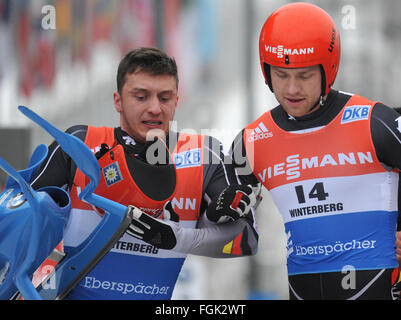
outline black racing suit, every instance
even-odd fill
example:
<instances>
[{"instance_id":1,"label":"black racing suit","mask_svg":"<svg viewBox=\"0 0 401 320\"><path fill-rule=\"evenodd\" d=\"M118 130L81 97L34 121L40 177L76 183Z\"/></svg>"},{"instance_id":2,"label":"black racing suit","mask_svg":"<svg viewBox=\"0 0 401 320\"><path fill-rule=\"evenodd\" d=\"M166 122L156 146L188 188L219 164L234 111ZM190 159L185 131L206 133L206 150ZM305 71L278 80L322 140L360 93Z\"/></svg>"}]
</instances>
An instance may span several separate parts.
<instances>
[{"instance_id":1,"label":"black racing suit","mask_svg":"<svg viewBox=\"0 0 401 320\"><path fill-rule=\"evenodd\" d=\"M392 269L377 270L355 271L355 288L344 290L343 285L350 273L335 272L308 274L302 274L289 276L290 299L394 299L392 292L397 290L392 289ZM371 121L371 135L378 158L384 167L401 169L401 121L400 114L388 107L380 103L376 103L373 107ZM274 122L282 129L288 131L295 131L309 129L327 125L340 113L351 96L339 91L331 90L323 106L310 114L300 117L289 116L281 105L272 109L271 114ZM244 129L233 142L231 150L231 157L238 168L248 165L242 160L247 157L243 140ZM255 184L260 183L253 173L248 175L241 175L240 178L243 184ZM398 196L398 211L401 207L401 196ZM400 215L399 213L397 230L401 229Z\"/></svg>"},{"instance_id":2,"label":"black racing suit","mask_svg":"<svg viewBox=\"0 0 401 320\"><path fill-rule=\"evenodd\" d=\"M206 144L210 154L209 159L212 161L204 166L204 188L201 209L202 213L207 206L208 202L220 193L227 185L237 183L234 169L222 151L221 145L219 141L207 135L207 140ZM49 154L38 171L32 182L32 187L35 189L48 185L63 187L70 191L77 167L68 155L59 147L58 143L54 141L49 147ZM152 142L145 143L141 143L130 138L131 142L127 144L127 139L124 138L128 136L120 127L114 129L115 138L125 149L127 163L131 171L134 166L131 160L133 155L144 159L147 149ZM65 131L85 141L87 126L83 125L76 125ZM179 134L172 132L167 138L167 144L171 149L175 147Z\"/></svg>"},{"instance_id":3,"label":"black racing suit","mask_svg":"<svg viewBox=\"0 0 401 320\"><path fill-rule=\"evenodd\" d=\"M204 154L203 173L203 183L202 198L200 208L200 215L197 226L200 232L193 240L193 249L191 240L186 239L185 250L191 250L185 253L222 258L230 256L219 249L228 243L227 239L232 235L242 231L244 235L241 239L242 256L256 254L257 248L258 234L255 228L254 213L253 209L241 219L225 225L217 225L209 220L204 213L212 202L214 203L222 191L229 185L238 184L234 167L222 150L221 142L210 136L204 136L205 140ZM30 183L35 190L45 186L56 186L61 187L68 191L71 191L77 167L73 160L61 149L55 140L49 147L49 153ZM129 169L132 173L137 167L134 157L146 161L146 152L154 141L142 143L133 139L118 126L114 131L115 140L124 147L125 157ZM70 127L66 132L71 134L84 141L87 133L87 126L83 125ZM180 138L180 133L170 132L166 140L166 145L173 151ZM147 188L161 188L161 184L154 185L153 179L149 179ZM97 152L95 157L100 158L103 152L107 152L107 148Z\"/></svg>"}]
</instances>

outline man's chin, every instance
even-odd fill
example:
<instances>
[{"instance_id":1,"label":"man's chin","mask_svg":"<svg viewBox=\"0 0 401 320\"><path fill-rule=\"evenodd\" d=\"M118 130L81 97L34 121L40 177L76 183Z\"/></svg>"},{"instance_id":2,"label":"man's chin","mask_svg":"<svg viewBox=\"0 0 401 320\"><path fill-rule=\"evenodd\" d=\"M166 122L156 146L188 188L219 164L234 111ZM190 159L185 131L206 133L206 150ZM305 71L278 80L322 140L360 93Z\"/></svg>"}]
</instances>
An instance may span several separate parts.
<instances>
[{"instance_id":1,"label":"man's chin","mask_svg":"<svg viewBox=\"0 0 401 320\"><path fill-rule=\"evenodd\" d=\"M166 134L164 130L160 129L152 129L148 131L147 131L145 139L147 141L152 141L156 139L157 137L158 139L160 138L164 140L165 140L166 136Z\"/></svg>"}]
</instances>

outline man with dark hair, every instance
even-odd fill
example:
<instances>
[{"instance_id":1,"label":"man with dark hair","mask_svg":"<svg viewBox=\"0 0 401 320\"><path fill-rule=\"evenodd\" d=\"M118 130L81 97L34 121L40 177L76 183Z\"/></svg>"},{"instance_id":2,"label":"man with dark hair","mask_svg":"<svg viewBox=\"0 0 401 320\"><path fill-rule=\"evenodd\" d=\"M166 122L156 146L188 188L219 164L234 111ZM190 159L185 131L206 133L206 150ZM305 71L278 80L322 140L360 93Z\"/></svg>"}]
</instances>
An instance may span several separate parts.
<instances>
[{"instance_id":1,"label":"man with dark hair","mask_svg":"<svg viewBox=\"0 0 401 320\"><path fill-rule=\"evenodd\" d=\"M178 102L178 75L175 60L156 48L141 48L129 52L122 60L118 68L117 89L113 96L115 109L120 115L120 127L115 128L84 126L74 126L66 131L80 139L95 153L101 167L103 176L95 193L125 205L134 205L142 211L134 220L124 235L89 274L80 282L67 298L72 299L167 299L171 297L176 280L187 253L219 258L251 255L256 252L258 236L254 224L252 205L257 201L251 187L237 184L234 168L226 161L220 142L209 136L170 132L170 123L173 119ZM49 146L49 155L31 182L35 189L48 185L61 186L69 190L72 202L71 216L65 232L64 245L66 252L79 245L102 219L102 212L79 200L78 193L85 187L86 179L70 158L55 141Z\"/></svg>"},{"instance_id":2,"label":"man with dark hair","mask_svg":"<svg viewBox=\"0 0 401 320\"><path fill-rule=\"evenodd\" d=\"M117 91L120 93L125 82L127 74L138 72L145 72L154 76L159 75L168 74L174 77L178 88L179 79L178 74L178 70L175 59L166 55L165 53L155 48L140 48L129 52L120 63L117 72Z\"/></svg>"}]
</instances>

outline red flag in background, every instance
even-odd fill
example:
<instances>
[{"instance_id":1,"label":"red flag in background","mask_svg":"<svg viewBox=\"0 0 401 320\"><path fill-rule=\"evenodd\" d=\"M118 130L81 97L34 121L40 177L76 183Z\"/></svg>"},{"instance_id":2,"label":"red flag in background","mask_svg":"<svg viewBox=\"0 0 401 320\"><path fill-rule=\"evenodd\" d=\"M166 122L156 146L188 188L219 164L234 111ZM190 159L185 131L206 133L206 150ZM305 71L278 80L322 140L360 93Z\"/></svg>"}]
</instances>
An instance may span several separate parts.
<instances>
[{"instance_id":1,"label":"red flag in background","mask_svg":"<svg viewBox=\"0 0 401 320\"><path fill-rule=\"evenodd\" d=\"M115 10L112 10L116 7L116 2L107 0L98 0L93 3L92 11L93 9L92 32L92 39L94 43L101 41L110 41L112 38L112 27L114 14Z\"/></svg>"},{"instance_id":2,"label":"red flag in background","mask_svg":"<svg viewBox=\"0 0 401 320\"><path fill-rule=\"evenodd\" d=\"M127 0L119 2L118 30L117 34L120 50L124 54L136 47L143 46L154 46L155 40L154 15L154 5L153 1L145 0Z\"/></svg>"},{"instance_id":3,"label":"red flag in background","mask_svg":"<svg viewBox=\"0 0 401 320\"><path fill-rule=\"evenodd\" d=\"M164 15L165 37L165 46L166 46L165 50L171 55L176 57L179 53L179 26L180 18L181 0L164 0Z\"/></svg>"},{"instance_id":4,"label":"red flag in background","mask_svg":"<svg viewBox=\"0 0 401 320\"><path fill-rule=\"evenodd\" d=\"M55 51L54 44L45 36L40 36L37 41L37 50L36 54L37 71L36 75L39 79L39 84L47 89L51 88L54 82L56 69L55 60Z\"/></svg>"},{"instance_id":5,"label":"red flag in background","mask_svg":"<svg viewBox=\"0 0 401 320\"><path fill-rule=\"evenodd\" d=\"M34 80L32 66L33 65L32 60L31 50L32 45L30 40L31 38L31 20L28 8L29 4L25 2L21 2L17 8L18 12L17 41L17 47L19 64L19 83L20 89L23 95L27 97L30 97L32 93L34 85Z\"/></svg>"},{"instance_id":6,"label":"red flag in background","mask_svg":"<svg viewBox=\"0 0 401 320\"><path fill-rule=\"evenodd\" d=\"M91 6L92 1L72 1L72 40L71 38L72 45L72 62L81 61L87 65L89 61L90 57L91 39L91 30L92 20L90 12Z\"/></svg>"},{"instance_id":7,"label":"red flag in background","mask_svg":"<svg viewBox=\"0 0 401 320\"><path fill-rule=\"evenodd\" d=\"M23 96L30 98L35 88L41 87L48 89L53 85L55 77L55 57L56 53L55 46L56 37L55 30L46 30L42 28L41 21L43 17L39 8L34 6L35 4L28 1L14 3L16 7L17 22L15 26L17 37L17 47L19 80L19 88Z\"/></svg>"}]
</instances>

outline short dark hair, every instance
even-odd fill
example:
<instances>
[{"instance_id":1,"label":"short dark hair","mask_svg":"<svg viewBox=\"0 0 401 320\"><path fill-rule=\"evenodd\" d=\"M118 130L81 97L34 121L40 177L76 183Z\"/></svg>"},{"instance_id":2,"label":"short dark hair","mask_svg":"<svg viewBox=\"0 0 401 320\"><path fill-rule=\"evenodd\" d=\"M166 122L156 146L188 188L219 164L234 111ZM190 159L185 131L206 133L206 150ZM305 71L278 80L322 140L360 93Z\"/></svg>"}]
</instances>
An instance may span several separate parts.
<instances>
[{"instance_id":1,"label":"short dark hair","mask_svg":"<svg viewBox=\"0 0 401 320\"><path fill-rule=\"evenodd\" d=\"M121 94L123 86L126 80L126 75L134 73L138 71L148 73L152 75L172 75L176 80L177 89L179 81L177 65L175 59L169 56L164 52L156 48L148 47L140 47L142 48L135 49L127 53L121 61L118 68L117 77L117 91Z\"/></svg>"}]
</instances>

